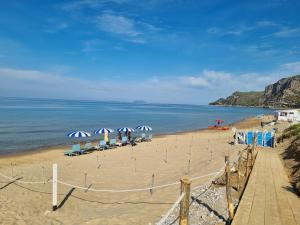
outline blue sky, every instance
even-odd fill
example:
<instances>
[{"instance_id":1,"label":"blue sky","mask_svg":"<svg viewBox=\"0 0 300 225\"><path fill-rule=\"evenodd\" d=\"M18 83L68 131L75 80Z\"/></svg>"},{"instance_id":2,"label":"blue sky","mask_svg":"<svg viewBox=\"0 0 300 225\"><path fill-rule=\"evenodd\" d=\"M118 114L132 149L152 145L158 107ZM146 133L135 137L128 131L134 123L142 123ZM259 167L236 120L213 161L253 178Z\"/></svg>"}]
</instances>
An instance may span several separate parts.
<instances>
[{"instance_id":1,"label":"blue sky","mask_svg":"<svg viewBox=\"0 0 300 225\"><path fill-rule=\"evenodd\" d=\"M284 77L300 73L300 2L277 0L270 1L258 0L244 1L198 0L150 0L146 1L136 0L103 0L43 1L33 0L21 1L1 1L0 14L0 96L11 96L125 101L142 100L150 102L173 103L205 104L219 97L228 95L234 91L262 90L266 85Z\"/></svg>"}]
</instances>

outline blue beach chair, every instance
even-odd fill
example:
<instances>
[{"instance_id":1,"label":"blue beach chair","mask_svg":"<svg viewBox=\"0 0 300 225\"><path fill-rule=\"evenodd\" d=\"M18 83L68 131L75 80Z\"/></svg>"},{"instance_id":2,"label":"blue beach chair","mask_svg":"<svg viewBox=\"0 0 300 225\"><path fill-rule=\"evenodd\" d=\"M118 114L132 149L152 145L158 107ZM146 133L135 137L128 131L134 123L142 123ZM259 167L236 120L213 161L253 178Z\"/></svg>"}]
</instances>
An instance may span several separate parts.
<instances>
[{"instance_id":1,"label":"blue beach chair","mask_svg":"<svg viewBox=\"0 0 300 225\"><path fill-rule=\"evenodd\" d=\"M109 149L107 148L109 147L104 140L100 140L99 143L98 149L101 150Z\"/></svg>"},{"instance_id":2,"label":"blue beach chair","mask_svg":"<svg viewBox=\"0 0 300 225\"><path fill-rule=\"evenodd\" d=\"M110 148L114 148L118 146L116 142L116 139L110 139L109 146Z\"/></svg>"},{"instance_id":3,"label":"blue beach chair","mask_svg":"<svg viewBox=\"0 0 300 225\"><path fill-rule=\"evenodd\" d=\"M253 143L253 132L252 131L248 131L247 136L247 144L249 145Z\"/></svg>"},{"instance_id":4,"label":"blue beach chair","mask_svg":"<svg viewBox=\"0 0 300 225\"><path fill-rule=\"evenodd\" d=\"M270 131L266 131L265 134L264 146L271 147L273 147L273 140L272 133Z\"/></svg>"},{"instance_id":5,"label":"blue beach chair","mask_svg":"<svg viewBox=\"0 0 300 225\"><path fill-rule=\"evenodd\" d=\"M121 140L122 145L124 145L128 144L128 138L126 137L122 137L122 142Z\"/></svg>"},{"instance_id":6,"label":"blue beach chair","mask_svg":"<svg viewBox=\"0 0 300 225\"><path fill-rule=\"evenodd\" d=\"M257 142L258 146L263 146L263 133L262 132L258 132L257 135Z\"/></svg>"},{"instance_id":7,"label":"blue beach chair","mask_svg":"<svg viewBox=\"0 0 300 225\"><path fill-rule=\"evenodd\" d=\"M81 152L80 144L75 144L77 145L73 145L71 149L64 152L64 155L71 156L77 155L82 153Z\"/></svg>"},{"instance_id":8,"label":"blue beach chair","mask_svg":"<svg viewBox=\"0 0 300 225\"><path fill-rule=\"evenodd\" d=\"M81 153L85 153L89 152L93 150L95 150L95 148L92 144L91 142L87 142L84 146L84 147L81 151Z\"/></svg>"}]
</instances>

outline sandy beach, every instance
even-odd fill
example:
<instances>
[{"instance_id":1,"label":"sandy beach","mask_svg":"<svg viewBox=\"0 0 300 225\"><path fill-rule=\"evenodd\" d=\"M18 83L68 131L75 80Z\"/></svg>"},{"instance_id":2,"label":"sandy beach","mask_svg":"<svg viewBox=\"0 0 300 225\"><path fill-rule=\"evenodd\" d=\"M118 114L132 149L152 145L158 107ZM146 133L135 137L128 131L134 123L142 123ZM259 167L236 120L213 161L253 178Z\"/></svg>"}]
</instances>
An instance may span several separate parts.
<instances>
[{"instance_id":1,"label":"sandy beach","mask_svg":"<svg viewBox=\"0 0 300 225\"><path fill-rule=\"evenodd\" d=\"M52 176L52 163L58 163L58 180L77 186L100 190L107 189L117 190L147 188L151 186L153 173L154 175L154 186L177 182L184 176L193 177L204 175L218 171L224 163L224 155L229 154L231 159L234 159L238 151L244 149L244 145L233 146L229 144L233 139L233 131L227 131L203 130L163 136L154 137L151 142L143 142L134 147L126 146L104 151L95 151L89 154L73 157L67 157L62 154L66 148L54 149L14 156L2 156L0 160L0 172L10 177L19 178L19 181L46 181L45 183L22 183L12 182L4 177L0 177L0 218L1 224L101 224L105 225L128 224L155 224L171 206L178 197L180 184L154 190L152 194L148 191L135 191L123 193L99 192L74 188L60 184L58 186L58 209L52 212L52 183L47 182ZM259 126L261 120L256 118L250 118L232 125L237 128L245 129ZM207 176L192 182L192 188L209 180L212 176Z\"/></svg>"}]
</instances>

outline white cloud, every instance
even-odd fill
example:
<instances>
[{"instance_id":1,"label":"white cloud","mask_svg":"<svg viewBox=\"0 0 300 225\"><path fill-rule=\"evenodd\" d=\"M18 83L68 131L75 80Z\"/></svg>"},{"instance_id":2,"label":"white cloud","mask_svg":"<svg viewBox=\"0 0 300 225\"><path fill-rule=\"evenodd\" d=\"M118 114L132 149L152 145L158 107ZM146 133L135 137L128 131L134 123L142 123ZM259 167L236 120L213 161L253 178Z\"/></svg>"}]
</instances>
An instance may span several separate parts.
<instances>
[{"instance_id":1,"label":"white cloud","mask_svg":"<svg viewBox=\"0 0 300 225\"><path fill-rule=\"evenodd\" d=\"M280 25L272 21L264 20L260 20L262 21L257 21L257 22L251 25L243 24L239 24L234 27L224 29L217 27L212 27L207 30L208 33L210 34L214 34L229 35L240 36L244 34L245 33L259 29L270 27L275 27L280 26Z\"/></svg>"},{"instance_id":2,"label":"white cloud","mask_svg":"<svg viewBox=\"0 0 300 225\"><path fill-rule=\"evenodd\" d=\"M139 44L143 44L146 43L146 37L148 34L161 31L161 29L151 24L136 20L116 13L112 11L104 11L101 15L96 17L95 21L96 25L101 31L117 35L123 39L123 40Z\"/></svg>"},{"instance_id":3,"label":"white cloud","mask_svg":"<svg viewBox=\"0 0 300 225\"><path fill-rule=\"evenodd\" d=\"M297 37L299 37L300 35L300 27L296 27L298 28L283 28L283 29L279 31L274 33L274 36L282 38Z\"/></svg>"},{"instance_id":4,"label":"white cloud","mask_svg":"<svg viewBox=\"0 0 300 225\"><path fill-rule=\"evenodd\" d=\"M223 71L209 70L204 70L197 75L175 76L154 76L148 80L133 81L129 80L123 80L121 76L117 79L122 79L122 82L108 81L104 79L96 80L88 80L72 77L71 74L73 70L68 70L68 76L63 75L64 69L57 72L54 68L51 73L46 71L5 68L0 68L0 95L5 96L28 97L40 97L53 98L76 99L111 100L126 101L132 101L137 99L141 99L150 102L175 103L188 103L205 104L220 97L225 97L236 91L253 91L264 90L265 86L274 82L285 76L300 74L300 61L282 64L276 70L264 73L254 73L236 74Z\"/></svg>"},{"instance_id":5,"label":"white cloud","mask_svg":"<svg viewBox=\"0 0 300 225\"><path fill-rule=\"evenodd\" d=\"M102 15L97 17L96 21L98 28L102 30L103 31L118 34L126 35L131 37L135 37L139 35L140 34L137 30L136 28L135 21L126 17L109 13L103 13Z\"/></svg>"},{"instance_id":6,"label":"white cloud","mask_svg":"<svg viewBox=\"0 0 300 225\"><path fill-rule=\"evenodd\" d=\"M257 21L256 23L258 27L269 27L280 26L278 24L272 21L266 20L260 20L262 21Z\"/></svg>"},{"instance_id":7,"label":"white cloud","mask_svg":"<svg viewBox=\"0 0 300 225\"><path fill-rule=\"evenodd\" d=\"M300 74L300 61L296 62L294 62L283 64L281 66L281 68L282 72L286 72L285 71L290 74Z\"/></svg>"},{"instance_id":8,"label":"white cloud","mask_svg":"<svg viewBox=\"0 0 300 225\"><path fill-rule=\"evenodd\" d=\"M126 81L119 82L100 80L86 80L49 72L34 70L15 69L9 68L0 68L0 96L31 97L59 98L66 99L79 99L102 100L131 101L143 98L141 99L151 102L172 102L183 101L186 94L175 99L173 97L173 93L179 93L180 87L169 82L161 82L160 80L134 81Z\"/></svg>"},{"instance_id":9,"label":"white cloud","mask_svg":"<svg viewBox=\"0 0 300 225\"><path fill-rule=\"evenodd\" d=\"M208 87L210 84L205 78L201 77L189 76L185 76L187 77L181 77L180 80L181 80L183 84L194 87Z\"/></svg>"},{"instance_id":10,"label":"white cloud","mask_svg":"<svg viewBox=\"0 0 300 225\"><path fill-rule=\"evenodd\" d=\"M84 41L83 46L84 46L82 50L85 53L96 52L94 51L99 51L101 50L100 46L104 43L99 39L92 39Z\"/></svg>"},{"instance_id":11,"label":"white cloud","mask_svg":"<svg viewBox=\"0 0 300 225\"><path fill-rule=\"evenodd\" d=\"M178 78L182 81L182 83L189 86L194 87L207 88L211 88L216 85L217 85L222 82L225 82L231 79L232 79L232 75L229 73L224 72L220 71L207 70L203 70L201 74L198 76L186 76Z\"/></svg>"}]
</instances>

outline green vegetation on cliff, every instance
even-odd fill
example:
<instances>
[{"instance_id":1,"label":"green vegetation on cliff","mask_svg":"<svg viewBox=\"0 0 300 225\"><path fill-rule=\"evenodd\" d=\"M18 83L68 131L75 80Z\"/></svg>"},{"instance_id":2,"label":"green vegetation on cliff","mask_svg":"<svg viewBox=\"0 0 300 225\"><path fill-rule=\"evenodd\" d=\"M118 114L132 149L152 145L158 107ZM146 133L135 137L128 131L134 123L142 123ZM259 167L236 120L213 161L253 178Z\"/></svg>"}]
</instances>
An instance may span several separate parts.
<instances>
[{"instance_id":1,"label":"green vegetation on cliff","mask_svg":"<svg viewBox=\"0 0 300 225\"><path fill-rule=\"evenodd\" d=\"M263 96L264 93L262 92L257 92L251 91L253 92L235 92L230 96L225 99L223 98L221 98L214 102L210 103L210 105L231 105L250 106L256 106L260 105L260 100Z\"/></svg>"},{"instance_id":2,"label":"green vegetation on cliff","mask_svg":"<svg viewBox=\"0 0 300 225\"><path fill-rule=\"evenodd\" d=\"M267 86L264 91L260 92L235 92L230 96L226 98L221 98L216 101L208 104L213 105L231 105L250 106L271 107L275 107L286 108L284 107L293 108L300 108L300 75L281 79L275 83Z\"/></svg>"}]
</instances>

